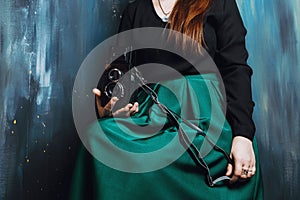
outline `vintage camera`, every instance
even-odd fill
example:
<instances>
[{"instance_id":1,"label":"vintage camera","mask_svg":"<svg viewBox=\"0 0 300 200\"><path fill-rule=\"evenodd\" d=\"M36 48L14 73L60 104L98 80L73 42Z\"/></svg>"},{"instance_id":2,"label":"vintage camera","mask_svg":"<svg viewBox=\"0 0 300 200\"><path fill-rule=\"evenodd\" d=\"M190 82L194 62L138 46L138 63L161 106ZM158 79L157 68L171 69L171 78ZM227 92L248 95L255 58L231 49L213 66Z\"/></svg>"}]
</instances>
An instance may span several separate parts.
<instances>
[{"instance_id":1,"label":"vintage camera","mask_svg":"<svg viewBox=\"0 0 300 200\"><path fill-rule=\"evenodd\" d=\"M126 105L132 101L131 97L136 87L136 79L135 79L131 69L133 68L133 53L130 47L124 49L124 53L119 57L115 59L109 64L106 65L105 70L98 83L98 88L102 92L100 98L102 106L105 106L109 102L112 97L116 97L119 99L113 108L113 112L118 109L122 108ZM111 54L114 55L114 53Z\"/></svg>"}]
</instances>

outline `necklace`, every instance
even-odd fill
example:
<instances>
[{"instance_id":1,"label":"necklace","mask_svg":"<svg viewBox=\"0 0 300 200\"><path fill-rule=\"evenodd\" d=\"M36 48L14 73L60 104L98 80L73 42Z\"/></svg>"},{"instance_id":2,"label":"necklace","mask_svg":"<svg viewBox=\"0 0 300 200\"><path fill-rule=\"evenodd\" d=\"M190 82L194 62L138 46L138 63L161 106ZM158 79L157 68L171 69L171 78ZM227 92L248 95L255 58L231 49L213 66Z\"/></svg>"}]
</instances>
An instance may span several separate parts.
<instances>
[{"instance_id":1,"label":"necklace","mask_svg":"<svg viewBox=\"0 0 300 200\"><path fill-rule=\"evenodd\" d=\"M162 1L158 0L159 6L161 10L164 15L162 19L163 22L168 22L168 16L171 12L172 11L166 12L165 12L161 4L161 2Z\"/></svg>"}]
</instances>

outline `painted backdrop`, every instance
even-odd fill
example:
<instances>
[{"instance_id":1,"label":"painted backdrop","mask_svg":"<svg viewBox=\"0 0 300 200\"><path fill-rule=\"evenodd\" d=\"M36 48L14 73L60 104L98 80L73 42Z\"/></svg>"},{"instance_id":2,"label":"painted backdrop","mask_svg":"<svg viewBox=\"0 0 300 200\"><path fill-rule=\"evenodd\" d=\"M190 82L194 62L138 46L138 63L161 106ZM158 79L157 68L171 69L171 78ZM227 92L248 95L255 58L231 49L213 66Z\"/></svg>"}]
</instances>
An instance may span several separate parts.
<instances>
[{"instance_id":1,"label":"painted backdrop","mask_svg":"<svg viewBox=\"0 0 300 200\"><path fill-rule=\"evenodd\" d=\"M128 0L73 0L57 1L35 0L0 0L0 199L66 199L68 192L74 164L80 143L73 123L71 107L71 93L75 76L80 65L87 54L100 42L112 34L116 32L121 12ZM256 104L254 116L257 126L257 133L260 149L260 157L262 165L266 199L300 199L299 185L300 177L300 126L299 122L300 100L299 86L300 68L297 55L300 55L300 2L292 0L237 0L243 19L248 30L247 44L250 55L249 62L254 69L253 82L253 93Z\"/></svg>"}]
</instances>

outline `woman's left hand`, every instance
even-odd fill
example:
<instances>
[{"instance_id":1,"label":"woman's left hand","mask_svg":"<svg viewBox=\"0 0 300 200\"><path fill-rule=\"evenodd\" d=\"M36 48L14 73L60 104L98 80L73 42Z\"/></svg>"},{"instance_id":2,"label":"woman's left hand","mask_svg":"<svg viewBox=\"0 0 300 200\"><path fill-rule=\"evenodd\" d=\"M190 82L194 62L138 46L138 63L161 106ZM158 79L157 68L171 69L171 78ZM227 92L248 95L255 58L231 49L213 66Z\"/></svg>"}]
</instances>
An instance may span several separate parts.
<instances>
[{"instance_id":1,"label":"woman's left hand","mask_svg":"<svg viewBox=\"0 0 300 200\"><path fill-rule=\"evenodd\" d=\"M231 177L231 178L230 182L233 183L240 179L246 179L250 178L255 174L256 168L256 163L255 156L253 148L252 141L244 137L240 136L237 136L233 138L231 151L230 156L232 160L233 158L234 166L228 164L226 175Z\"/></svg>"}]
</instances>

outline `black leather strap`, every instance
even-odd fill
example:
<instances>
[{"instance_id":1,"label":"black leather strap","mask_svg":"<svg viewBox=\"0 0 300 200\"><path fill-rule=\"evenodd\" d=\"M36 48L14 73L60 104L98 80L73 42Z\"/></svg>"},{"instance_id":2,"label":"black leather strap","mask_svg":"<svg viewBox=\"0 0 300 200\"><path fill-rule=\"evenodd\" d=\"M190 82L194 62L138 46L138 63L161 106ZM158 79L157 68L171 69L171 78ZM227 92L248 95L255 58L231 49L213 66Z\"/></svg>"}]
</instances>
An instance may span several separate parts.
<instances>
[{"instance_id":1,"label":"black leather strap","mask_svg":"<svg viewBox=\"0 0 300 200\"><path fill-rule=\"evenodd\" d=\"M209 167L204 160L200 152L194 144L190 141L181 124L180 121L196 131L206 138L208 142L212 145L214 150L221 152L226 158L229 163L233 164L232 160L226 151L217 145L213 143L213 142L201 128L195 125L189 121L183 118L163 104L159 102L158 97L155 91L150 87L146 84L146 80L142 77L140 72L138 71L136 67L133 67L132 70L133 75L138 79L138 83L143 90L150 96L154 103L156 103L165 114L170 117L170 118L177 126L179 137L181 143L187 150L194 161L197 165L203 168L206 172L207 179L209 186L213 187L218 183L227 180L231 179L227 176L221 176L214 180L211 176Z\"/></svg>"}]
</instances>

